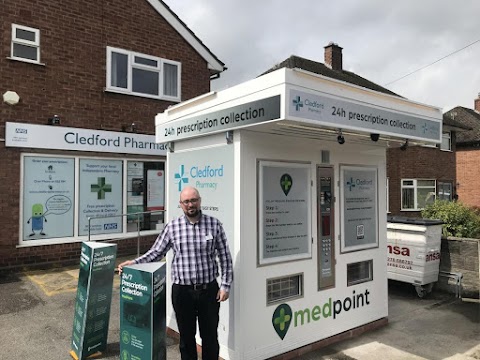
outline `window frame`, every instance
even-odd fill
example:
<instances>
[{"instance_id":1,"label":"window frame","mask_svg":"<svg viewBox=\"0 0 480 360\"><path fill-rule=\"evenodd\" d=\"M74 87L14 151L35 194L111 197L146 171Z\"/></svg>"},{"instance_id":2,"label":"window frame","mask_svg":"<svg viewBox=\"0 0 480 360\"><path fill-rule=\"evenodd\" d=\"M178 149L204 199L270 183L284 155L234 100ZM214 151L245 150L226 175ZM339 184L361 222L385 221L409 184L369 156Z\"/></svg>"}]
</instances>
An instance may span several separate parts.
<instances>
[{"instance_id":1,"label":"window frame","mask_svg":"<svg viewBox=\"0 0 480 360\"><path fill-rule=\"evenodd\" d=\"M58 154L32 153L21 153L20 170L20 195L18 243L17 247L27 247L88 241L88 235L79 235L79 221L80 172L80 162L82 159L107 161L110 160L122 161L122 206L121 204L122 214L127 214L128 185L127 172L127 165L129 161L134 161L148 163L163 163L163 168L166 169L166 160L141 157L136 158L132 157L121 157L73 155ZM74 160L74 197L72 202L74 205L74 227L73 236L39 239L23 240L23 225L25 221L23 207L25 194L23 185L25 180L24 167L26 157L47 158L62 158ZM122 221L122 232L116 233L90 234L90 241L106 240L114 238L118 239L139 237L138 236L158 235L162 229L140 230L139 233L136 229L129 231L129 227L128 216L123 216Z\"/></svg>"},{"instance_id":2,"label":"window frame","mask_svg":"<svg viewBox=\"0 0 480 360\"><path fill-rule=\"evenodd\" d=\"M418 206L418 189L425 189L432 188L429 186L418 186L418 181L434 181L434 192L435 197L434 201L437 197L437 181L434 179L413 179L409 178L407 179L401 179L400 195L401 203L401 211L420 211L425 209ZM414 208L405 208L403 201L403 189L414 189ZM414 183L411 185L403 185L407 181L411 181Z\"/></svg>"},{"instance_id":3,"label":"window frame","mask_svg":"<svg viewBox=\"0 0 480 360\"><path fill-rule=\"evenodd\" d=\"M181 62L157 57L150 55L109 46L106 46L106 91L142 97L177 102L181 102ZM158 74L158 95L154 95L146 93L138 92L133 91L133 69L155 72ZM123 54L127 56L127 84L126 88L111 85L112 73L111 69L112 63L113 53ZM165 75L164 68L164 64L174 65L177 66L177 96L165 95L164 92L164 79ZM157 66L152 66L136 62L135 60L136 56L142 58L157 62Z\"/></svg>"},{"instance_id":4,"label":"window frame","mask_svg":"<svg viewBox=\"0 0 480 360\"><path fill-rule=\"evenodd\" d=\"M22 25L12 23L11 44L10 55L10 59L25 62L36 64L40 64L40 30L35 28L29 27ZM31 47L36 49L37 55L37 59L35 60L17 56L14 55L14 45L16 44ZM35 34L35 41L31 41L19 38L16 37L16 31L17 29L31 32Z\"/></svg>"},{"instance_id":5,"label":"window frame","mask_svg":"<svg viewBox=\"0 0 480 360\"><path fill-rule=\"evenodd\" d=\"M437 199L440 200L449 201L453 201L453 183L448 181L438 181L437 184ZM448 199L441 198L440 196L440 192L441 190L443 195L444 193L444 187L446 187L447 185L450 189L450 194Z\"/></svg>"},{"instance_id":6,"label":"window frame","mask_svg":"<svg viewBox=\"0 0 480 360\"><path fill-rule=\"evenodd\" d=\"M442 132L442 141L439 145L440 150L443 151L451 152L452 150L452 136L451 131L444 131L446 132ZM443 148L443 143L444 139L447 140L448 140L448 148Z\"/></svg>"}]
</instances>

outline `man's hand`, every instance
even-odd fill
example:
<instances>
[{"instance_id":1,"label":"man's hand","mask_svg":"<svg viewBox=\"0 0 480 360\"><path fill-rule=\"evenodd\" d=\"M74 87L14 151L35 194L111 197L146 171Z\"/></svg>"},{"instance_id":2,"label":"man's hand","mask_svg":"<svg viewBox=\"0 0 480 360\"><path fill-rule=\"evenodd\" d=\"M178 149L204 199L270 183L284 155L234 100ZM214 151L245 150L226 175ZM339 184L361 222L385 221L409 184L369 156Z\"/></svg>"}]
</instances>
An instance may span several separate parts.
<instances>
[{"instance_id":1,"label":"man's hand","mask_svg":"<svg viewBox=\"0 0 480 360\"><path fill-rule=\"evenodd\" d=\"M125 261L119 264L117 270L118 268L119 275L121 275L122 271L124 266L127 266L135 264L135 261L133 260L128 260L126 261Z\"/></svg>"},{"instance_id":2,"label":"man's hand","mask_svg":"<svg viewBox=\"0 0 480 360\"><path fill-rule=\"evenodd\" d=\"M220 289L217 294L217 296L216 298L218 302L222 302L227 300L229 297L229 292L225 291Z\"/></svg>"}]
</instances>

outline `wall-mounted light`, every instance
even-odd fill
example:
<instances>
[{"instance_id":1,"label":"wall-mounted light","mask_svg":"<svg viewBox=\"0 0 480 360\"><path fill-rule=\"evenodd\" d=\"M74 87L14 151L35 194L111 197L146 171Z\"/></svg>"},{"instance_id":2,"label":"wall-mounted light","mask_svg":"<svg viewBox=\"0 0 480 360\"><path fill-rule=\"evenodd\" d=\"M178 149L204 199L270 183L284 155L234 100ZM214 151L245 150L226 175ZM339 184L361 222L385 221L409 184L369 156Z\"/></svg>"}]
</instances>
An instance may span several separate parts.
<instances>
[{"instance_id":1,"label":"wall-mounted light","mask_svg":"<svg viewBox=\"0 0 480 360\"><path fill-rule=\"evenodd\" d=\"M6 91L3 95L3 100L6 104L11 105L16 105L20 101L20 97L19 96L16 92L12 91Z\"/></svg>"},{"instance_id":2,"label":"wall-mounted light","mask_svg":"<svg viewBox=\"0 0 480 360\"><path fill-rule=\"evenodd\" d=\"M47 124L50 125L60 125L60 117L57 115L52 116L54 117L48 118Z\"/></svg>"},{"instance_id":3,"label":"wall-mounted light","mask_svg":"<svg viewBox=\"0 0 480 360\"><path fill-rule=\"evenodd\" d=\"M379 139L380 135L375 133L371 133L370 135L370 139L374 142L377 142Z\"/></svg>"},{"instance_id":4,"label":"wall-mounted light","mask_svg":"<svg viewBox=\"0 0 480 360\"><path fill-rule=\"evenodd\" d=\"M342 133L342 131L343 130L339 129L337 138L337 142L341 145L345 143L345 139Z\"/></svg>"},{"instance_id":5,"label":"wall-mounted light","mask_svg":"<svg viewBox=\"0 0 480 360\"><path fill-rule=\"evenodd\" d=\"M403 143L400 147L400 150L405 151L407 149L408 145L408 139L406 139L404 145Z\"/></svg>"}]
</instances>

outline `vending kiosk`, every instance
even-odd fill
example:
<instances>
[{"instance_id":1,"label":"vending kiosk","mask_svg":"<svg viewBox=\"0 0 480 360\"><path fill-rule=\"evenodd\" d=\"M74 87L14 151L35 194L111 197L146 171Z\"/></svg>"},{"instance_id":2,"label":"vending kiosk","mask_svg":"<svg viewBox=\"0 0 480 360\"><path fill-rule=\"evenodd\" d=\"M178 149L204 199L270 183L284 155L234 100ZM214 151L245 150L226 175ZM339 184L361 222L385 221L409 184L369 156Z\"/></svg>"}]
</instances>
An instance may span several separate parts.
<instances>
[{"instance_id":1,"label":"vending kiosk","mask_svg":"<svg viewBox=\"0 0 480 360\"><path fill-rule=\"evenodd\" d=\"M225 359L265 359L288 353L291 359L307 346L312 349L322 344L386 324L388 316L386 238L386 147L440 143L442 130L442 114L440 109L413 102L400 97L381 93L301 70L283 68L223 91L209 93L171 107L156 117L156 142L167 144L167 221L180 215L179 195L184 186L196 186L202 198L202 211L221 219L225 229L234 261L234 280L229 301L221 304L219 330L220 356ZM175 315L168 301L167 326L176 331Z\"/></svg>"}]
</instances>

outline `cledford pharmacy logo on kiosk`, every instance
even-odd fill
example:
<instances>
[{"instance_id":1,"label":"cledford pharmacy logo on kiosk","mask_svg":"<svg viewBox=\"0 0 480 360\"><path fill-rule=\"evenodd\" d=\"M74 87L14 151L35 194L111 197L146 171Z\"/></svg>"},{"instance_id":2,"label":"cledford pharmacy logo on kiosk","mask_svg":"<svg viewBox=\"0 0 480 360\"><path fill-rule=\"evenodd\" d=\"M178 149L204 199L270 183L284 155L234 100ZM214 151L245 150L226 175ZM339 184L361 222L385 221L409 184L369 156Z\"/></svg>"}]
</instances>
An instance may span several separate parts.
<instances>
[{"instance_id":1,"label":"cledford pharmacy logo on kiosk","mask_svg":"<svg viewBox=\"0 0 480 360\"><path fill-rule=\"evenodd\" d=\"M354 310L370 305L369 297L370 293L368 289L367 289L362 293L357 294L355 290L353 292L351 296L347 296L342 300L333 300L330 298L323 304L295 311L287 304L280 304L275 310L272 316L272 325L278 336L283 340L291 326L296 327L309 325L311 322L315 322L332 317L334 320L343 316L348 312Z\"/></svg>"},{"instance_id":2,"label":"cledford pharmacy logo on kiosk","mask_svg":"<svg viewBox=\"0 0 480 360\"><path fill-rule=\"evenodd\" d=\"M224 177L224 165L222 164L218 166L208 165L194 165L189 168L182 164L174 175L174 181L177 186L179 193L185 186L190 185L195 187L198 189L209 189L216 190L218 185L218 179Z\"/></svg>"}]
</instances>

